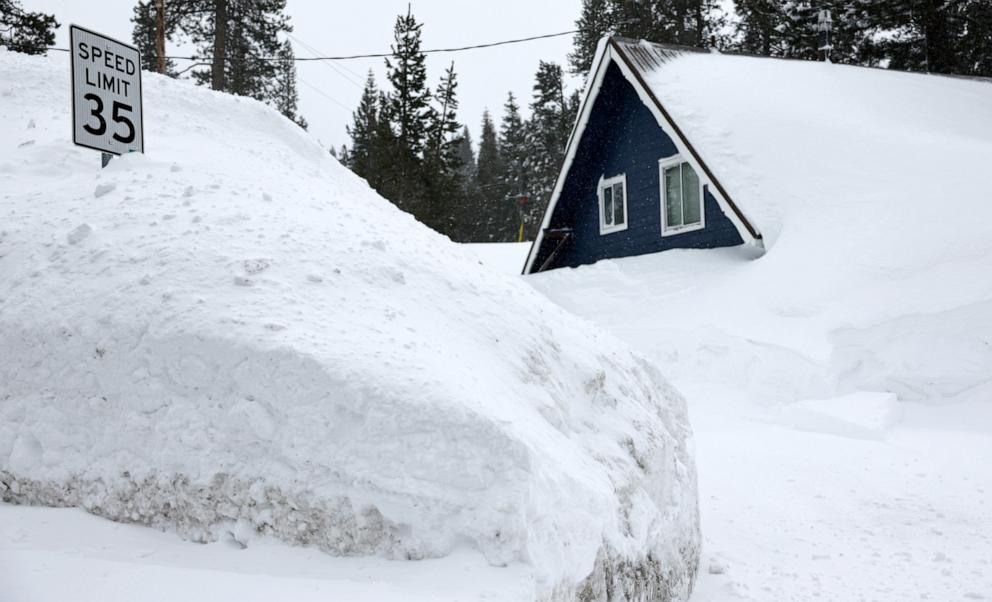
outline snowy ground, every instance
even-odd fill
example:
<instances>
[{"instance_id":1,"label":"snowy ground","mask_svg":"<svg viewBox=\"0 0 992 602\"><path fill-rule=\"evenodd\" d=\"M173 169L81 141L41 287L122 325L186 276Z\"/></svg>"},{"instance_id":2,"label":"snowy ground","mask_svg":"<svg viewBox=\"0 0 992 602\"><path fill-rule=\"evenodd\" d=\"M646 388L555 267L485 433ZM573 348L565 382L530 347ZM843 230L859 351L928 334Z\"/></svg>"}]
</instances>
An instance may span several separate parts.
<instances>
[{"instance_id":1,"label":"snowy ground","mask_svg":"<svg viewBox=\"0 0 992 602\"><path fill-rule=\"evenodd\" d=\"M707 251L639 257L530 277L526 280L571 310L613 330L659 362L688 400L696 444L703 539L703 562L692 602L814 600L992 600L992 472L987 461L992 455L992 400L978 392L959 402L929 399L918 402L901 401L894 394L864 391L810 400L810 392L832 390L831 366L788 347L691 327L679 331L677 320L660 309L694 299L737 268L731 258ZM981 358L948 355L955 349L944 349L933 360L975 365ZM618 312L615 307L634 301L639 310ZM766 318L770 332L778 330L773 319ZM795 336L797 346L806 343L802 336Z\"/></svg>"},{"instance_id":2,"label":"snowy ground","mask_svg":"<svg viewBox=\"0 0 992 602\"><path fill-rule=\"evenodd\" d=\"M0 504L0 601L9 602L173 602L181 600L200 600L242 602L289 600L301 602L322 600L418 601L459 600L523 601L533 599L533 590L526 589L530 576L521 564L511 568L492 568L477 554L462 550L442 559L414 563L389 561L373 557L348 559L334 558L316 550L292 547L270 541L260 541L245 549L230 541L199 545L183 541L175 535L143 527L110 522L75 509L30 508Z\"/></svg>"}]
</instances>

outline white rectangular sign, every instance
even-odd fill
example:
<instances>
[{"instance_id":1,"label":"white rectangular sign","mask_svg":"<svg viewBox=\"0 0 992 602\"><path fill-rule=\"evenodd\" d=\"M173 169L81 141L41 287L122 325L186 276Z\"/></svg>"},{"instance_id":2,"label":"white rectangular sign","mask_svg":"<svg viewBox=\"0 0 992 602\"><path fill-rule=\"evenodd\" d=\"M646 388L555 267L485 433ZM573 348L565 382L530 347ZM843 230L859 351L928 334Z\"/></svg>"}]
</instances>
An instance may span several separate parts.
<instances>
[{"instance_id":1,"label":"white rectangular sign","mask_svg":"<svg viewBox=\"0 0 992 602\"><path fill-rule=\"evenodd\" d=\"M144 152L140 53L136 48L75 25L70 25L70 36L74 143L78 145L116 155L132 152Z\"/></svg>"}]
</instances>

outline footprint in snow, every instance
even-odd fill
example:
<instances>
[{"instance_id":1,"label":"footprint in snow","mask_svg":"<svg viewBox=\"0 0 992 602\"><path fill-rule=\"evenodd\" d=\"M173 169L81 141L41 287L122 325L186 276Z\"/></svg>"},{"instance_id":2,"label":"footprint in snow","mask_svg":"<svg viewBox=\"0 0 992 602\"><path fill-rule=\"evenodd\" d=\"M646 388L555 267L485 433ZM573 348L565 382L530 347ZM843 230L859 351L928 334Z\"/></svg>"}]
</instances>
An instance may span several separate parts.
<instances>
[{"instance_id":1,"label":"footprint in snow","mask_svg":"<svg viewBox=\"0 0 992 602\"><path fill-rule=\"evenodd\" d=\"M249 275L254 275L262 272L268 269L271 265L271 261L263 258L245 260L243 263L244 271Z\"/></svg>"}]
</instances>

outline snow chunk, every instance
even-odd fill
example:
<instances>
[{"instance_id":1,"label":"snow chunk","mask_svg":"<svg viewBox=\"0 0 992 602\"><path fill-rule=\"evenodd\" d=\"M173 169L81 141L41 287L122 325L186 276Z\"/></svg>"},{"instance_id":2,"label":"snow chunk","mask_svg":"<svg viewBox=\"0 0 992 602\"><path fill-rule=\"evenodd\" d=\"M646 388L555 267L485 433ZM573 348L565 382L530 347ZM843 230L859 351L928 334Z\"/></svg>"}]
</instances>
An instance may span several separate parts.
<instances>
[{"instance_id":1,"label":"snow chunk","mask_svg":"<svg viewBox=\"0 0 992 602\"><path fill-rule=\"evenodd\" d=\"M92 233L93 229L89 224L83 223L68 233L67 240L70 245L75 245L88 237Z\"/></svg>"},{"instance_id":2,"label":"snow chunk","mask_svg":"<svg viewBox=\"0 0 992 602\"><path fill-rule=\"evenodd\" d=\"M103 197L116 189L116 183L111 182L109 183L102 183L97 185L94 192L94 197L97 198Z\"/></svg>"}]
</instances>

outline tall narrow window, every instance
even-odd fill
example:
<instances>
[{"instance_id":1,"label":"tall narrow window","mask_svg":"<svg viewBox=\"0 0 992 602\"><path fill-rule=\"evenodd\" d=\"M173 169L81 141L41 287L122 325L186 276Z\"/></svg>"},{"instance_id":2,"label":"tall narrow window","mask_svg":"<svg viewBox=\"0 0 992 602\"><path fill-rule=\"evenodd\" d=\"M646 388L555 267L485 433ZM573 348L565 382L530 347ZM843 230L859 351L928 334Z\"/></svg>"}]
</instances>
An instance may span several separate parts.
<instances>
[{"instance_id":1,"label":"tall narrow window","mask_svg":"<svg viewBox=\"0 0 992 602\"><path fill-rule=\"evenodd\" d=\"M697 173L689 163L677 156L660 161L662 200L662 235L669 235L704 228L703 194L702 185Z\"/></svg>"},{"instance_id":2,"label":"tall narrow window","mask_svg":"<svg viewBox=\"0 0 992 602\"><path fill-rule=\"evenodd\" d=\"M614 177L600 180L598 195L599 201L600 227L600 233L605 234L625 230L627 226L627 212L626 179L625 174Z\"/></svg>"}]
</instances>

